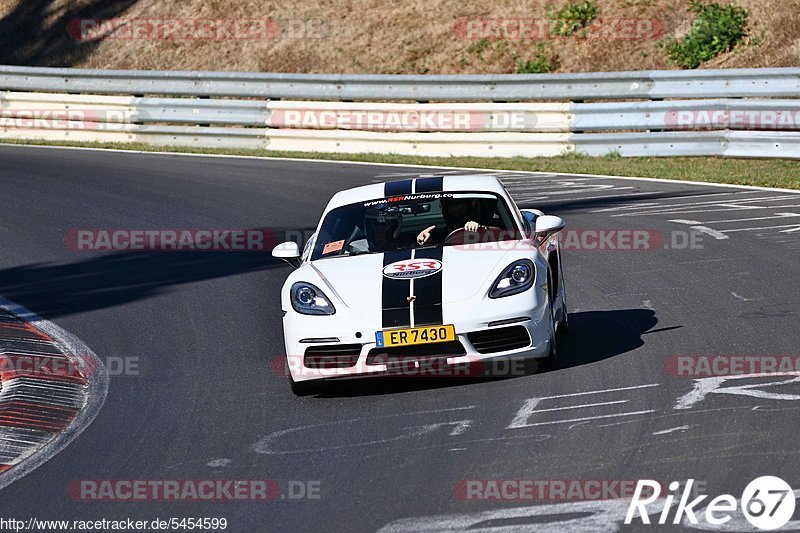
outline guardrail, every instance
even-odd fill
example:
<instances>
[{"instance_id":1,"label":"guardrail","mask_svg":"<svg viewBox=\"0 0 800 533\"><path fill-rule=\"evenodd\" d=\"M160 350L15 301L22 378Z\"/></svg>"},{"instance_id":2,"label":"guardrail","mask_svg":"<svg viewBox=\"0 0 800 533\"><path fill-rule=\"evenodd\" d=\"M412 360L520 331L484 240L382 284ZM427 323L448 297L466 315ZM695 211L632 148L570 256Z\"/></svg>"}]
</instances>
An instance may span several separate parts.
<instances>
[{"instance_id":1,"label":"guardrail","mask_svg":"<svg viewBox=\"0 0 800 533\"><path fill-rule=\"evenodd\" d=\"M219 97L223 96L277 99L342 100L475 101L566 100L611 99L650 99L712 97L797 97L800 84L800 68L695 70L691 71L649 71L561 74L461 75L359 75L242 73L226 72L94 70L0 66L1 90L64 92L89 92L103 94L146 94Z\"/></svg>"},{"instance_id":2,"label":"guardrail","mask_svg":"<svg viewBox=\"0 0 800 533\"><path fill-rule=\"evenodd\" d=\"M0 109L0 134L7 139L36 139L256 148L293 151L374 152L422 155L524 156L553 155L574 150L598 156L613 151L625 156L713 155L724 156L800 158L800 68L632 72L546 75L412 76L332 75L80 70L0 66Z\"/></svg>"}]
</instances>

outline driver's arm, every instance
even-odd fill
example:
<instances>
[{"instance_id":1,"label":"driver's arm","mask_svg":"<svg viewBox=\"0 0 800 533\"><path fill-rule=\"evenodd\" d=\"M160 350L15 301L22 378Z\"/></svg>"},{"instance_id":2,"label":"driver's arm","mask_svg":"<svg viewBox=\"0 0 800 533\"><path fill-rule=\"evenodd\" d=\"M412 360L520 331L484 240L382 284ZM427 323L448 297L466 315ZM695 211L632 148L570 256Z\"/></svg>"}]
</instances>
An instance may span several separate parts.
<instances>
[{"instance_id":1,"label":"driver's arm","mask_svg":"<svg viewBox=\"0 0 800 533\"><path fill-rule=\"evenodd\" d=\"M432 225L419 233L416 240L417 244L421 246L425 246L431 242L432 233L436 226ZM468 221L463 227L464 230L470 232L475 232L482 227L478 222L474 221Z\"/></svg>"},{"instance_id":2,"label":"driver's arm","mask_svg":"<svg viewBox=\"0 0 800 533\"><path fill-rule=\"evenodd\" d=\"M432 225L427 228L421 231L418 235L416 240L418 245L423 246L428 244L431 240L431 232L435 229L436 225Z\"/></svg>"}]
</instances>

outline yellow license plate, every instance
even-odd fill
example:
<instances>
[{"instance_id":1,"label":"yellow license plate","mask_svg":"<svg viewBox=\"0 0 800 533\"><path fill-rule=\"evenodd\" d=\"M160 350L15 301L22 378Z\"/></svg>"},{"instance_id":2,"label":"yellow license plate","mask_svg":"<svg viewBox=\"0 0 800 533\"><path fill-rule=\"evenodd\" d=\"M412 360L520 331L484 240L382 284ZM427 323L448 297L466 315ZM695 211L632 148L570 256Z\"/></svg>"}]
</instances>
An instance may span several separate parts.
<instances>
[{"instance_id":1,"label":"yellow license plate","mask_svg":"<svg viewBox=\"0 0 800 533\"><path fill-rule=\"evenodd\" d=\"M402 346L443 342L455 340L455 330L453 325L439 325L433 326L387 330L376 332L376 343L378 348Z\"/></svg>"}]
</instances>

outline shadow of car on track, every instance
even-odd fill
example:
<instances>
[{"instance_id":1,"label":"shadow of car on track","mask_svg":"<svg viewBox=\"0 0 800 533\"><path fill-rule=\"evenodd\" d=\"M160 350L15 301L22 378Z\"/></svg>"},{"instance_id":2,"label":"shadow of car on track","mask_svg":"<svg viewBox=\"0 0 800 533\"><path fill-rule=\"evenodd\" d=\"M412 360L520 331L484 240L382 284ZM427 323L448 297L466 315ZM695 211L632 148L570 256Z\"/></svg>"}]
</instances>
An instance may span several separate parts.
<instances>
[{"instance_id":1,"label":"shadow of car on track","mask_svg":"<svg viewBox=\"0 0 800 533\"><path fill-rule=\"evenodd\" d=\"M649 309L629 309L625 310L595 311L569 313L569 333L562 343L561 352L557 361L544 366L543 371L560 370L597 362L635 350L645 344L642 336L656 326L658 322L655 312Z\"/></svg>"},{"instance_id":2,"label":"shadow of car on track","mask_svg":"<svg viewBox=\"0 0 800 533\"><path fill-rule=\"evenodd\" d=\"M0 295L31 310L39 315L50 319L68 315L112 307L155 296L175 286L285 266L284 262L273 258L269 252L210 251L175 251L165 252L139 251L135 252L118 252L92 256L84 260L65 264L40 263L8 268L0 270Z\"/></svg>"},{"instance_id":3,"label":"shadow of car on track","mask_svg":"<svg viewBox=\"0 0 800 533\"><path fill-rule=\"evenodd\" d=\"M635 350L645 344L642 336L656 326L658 320L653 309L626 309L620 310L574 312L569 314L569 335L563 339L558 360L552 363L530 360L519 366L501 365L497 367L499 375L487 375L486 368L492 368L478 362L478 371L461 374L457 377L441 377L437 373L435 377L391 376L327 381L316 393L316 397L350 397L392 394L458 386L465 386L517 378L590 364Z\"/></svg>"}]
</instances>

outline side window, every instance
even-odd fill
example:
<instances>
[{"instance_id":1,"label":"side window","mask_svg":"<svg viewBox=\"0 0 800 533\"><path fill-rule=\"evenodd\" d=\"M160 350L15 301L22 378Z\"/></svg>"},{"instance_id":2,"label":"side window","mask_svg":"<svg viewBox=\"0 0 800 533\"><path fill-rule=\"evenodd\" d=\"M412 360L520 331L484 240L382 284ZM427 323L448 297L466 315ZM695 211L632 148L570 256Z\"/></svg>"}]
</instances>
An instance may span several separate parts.
<instances>
[{"instance_id":1,"label":"side window","mask_svg":"<svg viewBox=\"0 0 800 533\"><path fill-rule=\"evenodd\" d=\"M301 256L301 261L306 261L309 257L314 247L315 242L317 234L313 233L306 243L303 249Z\"/></svg>"},{"instance_id":2,"label":"side window","mask_svg":"<svg viewBox=\"0 0 800 533\"><path fill-rule=\"evenodd\" d=\"M521 212L525 228L525 230L528 235L532 235L536 224L536 220L539 216L533 212L526 210L521 211Z\"/></svg>"}]
</instances>

